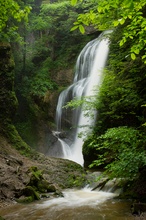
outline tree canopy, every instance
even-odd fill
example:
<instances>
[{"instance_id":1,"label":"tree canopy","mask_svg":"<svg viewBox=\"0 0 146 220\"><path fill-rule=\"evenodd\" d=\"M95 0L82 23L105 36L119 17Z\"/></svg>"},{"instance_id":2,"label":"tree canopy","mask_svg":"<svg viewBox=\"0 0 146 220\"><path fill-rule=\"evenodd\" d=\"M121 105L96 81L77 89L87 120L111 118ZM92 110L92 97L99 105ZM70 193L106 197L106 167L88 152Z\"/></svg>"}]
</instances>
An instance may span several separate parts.
<instances>
[{"instance_id":1,"label":"tree canopy","mask_svg":"<svg viewBox=\"0 0 146 220\"><path fill-rule=\"evenodd\" d=\"M88 11L84 14L79 15L77 20L74 24L73 30L77 28L79 28L82 33L85 31L84 26L92 25L96 28L100 30L114 29L120 26L122 26L122 34L121 38L119 42L120 46L123 46L125 43L130 41L131 45L129 49L129 54L133 60L135 60L137 55L140 55L144 63L146 63L146 47L145 49L146 43L146 1L144 0L122 0L124 1L116 0L92 0L94 6ZM80 1L74 0L71 0L73 4L77 4L76 3ZM79 2L84 2L83 0L79 0L81 1Z\"/></svg>"},{"instance_id":2,"label":"tree canopy","mask_svg":"<svg viewBox=\"0 0 146 220\"><path fill-rule=\"evenodd\" d=\"M31 9L31 7L29 6L22 6L23 4L20 6L21 5L16 2L18 1L12 0L8 0L6 1L0 0L0 40L3 41L10 41L10 39L17 39L19 36L17 31L18 27L18 23L22 21L23 20L27 21L28 19L28 15Z\"/></svg>"}]
</instances>

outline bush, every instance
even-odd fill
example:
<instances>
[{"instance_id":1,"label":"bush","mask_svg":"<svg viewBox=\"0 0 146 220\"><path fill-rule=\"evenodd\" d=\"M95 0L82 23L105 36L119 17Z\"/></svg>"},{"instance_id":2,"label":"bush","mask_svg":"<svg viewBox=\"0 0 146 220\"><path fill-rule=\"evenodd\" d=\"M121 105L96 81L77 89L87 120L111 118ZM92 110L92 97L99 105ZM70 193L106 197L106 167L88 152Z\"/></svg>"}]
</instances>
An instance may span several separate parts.
<instances>
[{"instance_id":1,"label":"bush","mask_svg":"<svg viewBox=\"0 0 146 220\"><path fill-rule=\"evenodd\" d=\"M137 130L133 128L124 126L121 127L113 128L108 129L104 134L97 137L97 139L90 142L90 145L94 145L95 148L103 153L90 165L90 167L97 166L103 164L105 164L107 160L109 163L105 167L106 171L105 171L111 178L118 177L122 178L126 178L130 180L133 180L138 177L139 173L139 169L145 166L146 164L146 156L144 144L145 142L145 136Z\"/></svg>"}]
</instances>

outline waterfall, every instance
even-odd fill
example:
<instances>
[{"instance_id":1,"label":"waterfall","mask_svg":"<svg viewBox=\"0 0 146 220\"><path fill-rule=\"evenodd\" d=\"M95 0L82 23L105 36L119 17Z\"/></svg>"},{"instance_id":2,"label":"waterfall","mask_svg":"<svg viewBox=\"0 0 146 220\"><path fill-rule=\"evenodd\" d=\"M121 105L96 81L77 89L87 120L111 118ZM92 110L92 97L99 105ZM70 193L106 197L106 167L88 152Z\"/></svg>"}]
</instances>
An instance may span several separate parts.
<instances>
[{"instance_id":1,"label":"waterfall","mask_svg":"<svg viewBox=\"0 0 146 220\"><path fill-rule=\"evenodd\" d=\"M83 164L82 146L84 141L82 136L80 139L78 136L82 132L87 135L90 131L90 129L94 124L96 117L96 112L93 111L92 113L94 116L93 118L85 117L86 112L85 112L79 107L75 110L63 108L68 102L75 98L87 97L90 102L94 96L97 95L98 89L102 81L102 73L105 66L108 54L109 48L109 40L105 36L105 34L101 34L97 39L93 40L86 45L83 49L79 55L76 63L74 79L72 84L65 90L60 94L56 111L56 123L57 131L53 133L58 137L58 142L48 151L48 155L60 157L72 160L82 165ZM96 93L94 92L96 88Z\"/></svg>"}]
</instances>

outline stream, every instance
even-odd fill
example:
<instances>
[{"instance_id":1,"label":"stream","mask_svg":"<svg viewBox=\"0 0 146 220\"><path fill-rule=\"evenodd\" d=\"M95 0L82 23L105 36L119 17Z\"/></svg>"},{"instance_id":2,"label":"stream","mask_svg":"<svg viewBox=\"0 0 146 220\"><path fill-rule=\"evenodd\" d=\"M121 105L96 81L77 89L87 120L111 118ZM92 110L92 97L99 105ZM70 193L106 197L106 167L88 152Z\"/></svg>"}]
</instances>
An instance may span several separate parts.
<instances>
[{"instance_id":1,"label":"stream","mask_svg":"<svg viewBox=\"0 0 146 220\"><path fill-rule=\"evenodd\" d=\"M113 198L117 195L114 193L99 191L91 191L88 187L80 190L74 189L67 190L63 191L64 197L54 198L43 199L29 204L19 204L17 203L11 206L0 209L0 215L4 217L7 220L133 220L136 218L130 214L130 202L118 200Z\"/></svg>"}]
</instances>

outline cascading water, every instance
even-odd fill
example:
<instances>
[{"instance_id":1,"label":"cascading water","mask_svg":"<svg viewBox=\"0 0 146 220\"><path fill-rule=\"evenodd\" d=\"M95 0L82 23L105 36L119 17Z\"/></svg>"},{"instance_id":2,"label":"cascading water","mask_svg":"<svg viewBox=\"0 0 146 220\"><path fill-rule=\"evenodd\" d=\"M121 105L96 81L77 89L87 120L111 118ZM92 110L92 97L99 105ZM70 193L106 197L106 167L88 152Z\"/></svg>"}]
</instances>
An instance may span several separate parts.
<instances>
[{"instance_id":1,"label":"cascading water","mask_svg":"<svg viewBox=\"0 0 146 220\"><path fill-rule=\"evenodd\" d=\"M53 133L58 137L58 141L53 148L49 150L48 154L51 156L60 157L72 160L82 165L83 165L83 157L82 152L83 138L79 138L78 134L82 132L86 134L90 132L90 128L94 125L95 117L96 119L96 113L94 118L85 117L85 113L80 107L74 110L68 109L63 108L68 102L75 98L80 98L84 96L89 97L89 102L93 96L97 95L97 87L99 87L101 83L103 69L105 66L108 55L109 49L109 40L105 36L105 34L101 34L98 38L90 42L84 47L79 56L77 60L75 74L73 84L71 85L65 90L61 93L59 97L58 102L56 113L56 118L57 132ZM63 133L67 133L64 136ZM95 86L96 88L96 94L95 91Z\"/></svg>"}]
</instances>

